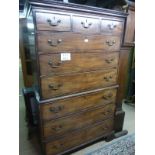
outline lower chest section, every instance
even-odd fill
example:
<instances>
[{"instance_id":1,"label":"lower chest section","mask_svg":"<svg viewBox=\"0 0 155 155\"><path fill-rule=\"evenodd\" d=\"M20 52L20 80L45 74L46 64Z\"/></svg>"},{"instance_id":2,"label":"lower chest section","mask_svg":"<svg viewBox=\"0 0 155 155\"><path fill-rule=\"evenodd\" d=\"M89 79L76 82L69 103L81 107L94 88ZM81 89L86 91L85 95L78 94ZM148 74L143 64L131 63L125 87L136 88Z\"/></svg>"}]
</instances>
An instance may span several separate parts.
<instances>
[{"instance_id":1,"label":"lower chest section","mask_svg":"<svg viewBox=\"0 0 155 155\"><path fill-rule=\"evenodd\" d=\"M94 140L105 136L113 131L114 123L114 118L116 107L115 101L117 93L117 86L112 87L104 88L93 91L89 91L81 94L77 94L73 96L61 99L61 98L46 103L42 103L40 106L41 130L42 143L45 151L47 155L56 155L75 148L88 143Z\"/></svg>"}]
</instances>

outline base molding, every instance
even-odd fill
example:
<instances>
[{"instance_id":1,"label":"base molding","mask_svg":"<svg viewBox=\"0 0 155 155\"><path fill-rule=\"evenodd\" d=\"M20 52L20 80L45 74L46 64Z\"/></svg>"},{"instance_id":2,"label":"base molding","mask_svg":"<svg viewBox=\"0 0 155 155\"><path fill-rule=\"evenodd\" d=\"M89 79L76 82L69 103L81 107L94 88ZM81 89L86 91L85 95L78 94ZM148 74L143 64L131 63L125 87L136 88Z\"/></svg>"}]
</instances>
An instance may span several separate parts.
<instances>
[{"instance_id":1,"label":"base molding","mask_svg":"<svg viewBox=\"0 0 155 155\"><path fill-rule=\"evenodd\" d=\"M116 137L114 136L115 132L114 131L110 133L105 137L104 141L105 140L107 142L113 141L112 140Z\"/></svg>"},{"instance_id":2,"label":"base molding","mask_svg":"<svg viewBox=\"0 0 155 155\"><path fill-rule=\"evenodd\" d=\"M119 138L120 137L128 134L128 131L127 130L123 130L123 131L115 133L114 136L114 138Z\"/></svg>"},{"instance_id":3,"label":"base molding","mask_svg":"<svg viewBox=\"0 0 155 155\"><path fill-rule=\"evenodd\" d=\"M119 110L115 112L114 125L115 134L114 132L114 138L118 138L127 134L128 134L128 131L127 130L123 130L123 126L124 122L125 112L121 109L119 109Z\"/></svg>"},{"instance_id":4,"label":"base molding","mask_svg":"<svg viewBox=\"0 0 155 155\"><path fill-rule=\"evenodd\" d=\"M113 131L107 134L103 135L102 136L97 138L84 143L80 145L74 147L65 151L65 152L60 153L57 155L69 155L78 151L80 151L80 150L95 144L102 141L110 141L114 139L114 133L116 132Z\"/></svg>"},{"instance_id":5,"label":"base molding","mask_svg":"<svg viewBox=\"0 0 155 155\"><path fill-rule=\"evenodd\" d=\"M103 141L109 142L116 138L126 135L128 132L124 132L127 130L123 130L125 131L122 131L118 133L116 133L113 131L107 134L102 136L99 138L97 138L95 139L80 145L71 149L67 150L66 151L59 154L60 155L68 155L72 153L76 153L75 152L90 146L96 143Z\"/></svg>"},{"instance_id":6,"label":"base molding","mask_svg":"<svg viewBox=\"0 0 155 155\"><path fill-rule=\"evenodd\" d=\"M123 130L123 126L124 122L125 113L122 109L120 110L119 110L115 112L114 123L114 127L115 133L120 132Z\"/></svg>"},{"instance_id":7,"label":"base molding","mask_svg":"<svg viewBox=\"0 0 155 155\"><path fill-rule=\"evenodd\" d=\"M101 141L104 141L109 142L116 138L118 138L127 134L128 132L127 130L123 130L123 125L125 113L122 109L116 109L115 115L114 118L114 126L112 131L103 135L102 136L95 139L89 141L73 148L67 150L64 152L58 154L61 155L67 155L73 153L89 146ZM23 89L23 93L25 101L26 111L26 115L28 130L28 139L30 140L35 132L38 130L37 126L37 122L33 120L36 120L36 117L34 117L35 115L33 114L32 105L34 106L34 103L33 103L35 96L33 89ZM41 142L43 148L42 149L43 152L41 153L45 154L44 146L46 145Z\"/></svg>"},{"instance_id":8,"label":"base molding","mask_svg":"<svg viewBox=\"0 0 155 155\"><path fill-rule=\"evenodd\" d=\"M115 132L113 132L106 137L105 136L105 141L108 142L112 141L113 140L122 136L124 136L128 134L128 131L126 130L122 130L122 131L114 133Z\"/></svg>"}]
</instances>

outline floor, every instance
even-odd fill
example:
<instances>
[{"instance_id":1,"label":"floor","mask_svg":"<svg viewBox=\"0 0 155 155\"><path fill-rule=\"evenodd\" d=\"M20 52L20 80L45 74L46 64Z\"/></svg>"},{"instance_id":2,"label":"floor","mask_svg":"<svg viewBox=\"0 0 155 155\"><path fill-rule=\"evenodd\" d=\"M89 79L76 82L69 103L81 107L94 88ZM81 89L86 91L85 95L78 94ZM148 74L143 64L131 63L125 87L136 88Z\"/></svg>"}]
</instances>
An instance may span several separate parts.
<instances>
[{"instance_id":1,"label":"floor","mask_svg":"<svg viewBox=\"0 0 155 155\"><path fill-rule=\"evenodd\" d=\"M25 120L25 111L24 100L21 91L22 86L23 88L22 72L21 67L20 65L19 72L19 76L20 74L19 81L20 85L19 92L19 128L20 133L19 134L19 142L20 140L19 149L19 155L42 155L41 152L40 147L35 136L30 140L28 140L27 135L27 128ZM124 125L124 129L128 130L129 134L135 132L135 109L134 107L129 105L123 104L123 110L126 112ZM99 148L103 146L106 142L102 141L98 143L97 143L77 152L72 154L73 155L83 155L87 152L89 152L92 150L96 150L94 149Z\"/></svg>"}]
</instances>

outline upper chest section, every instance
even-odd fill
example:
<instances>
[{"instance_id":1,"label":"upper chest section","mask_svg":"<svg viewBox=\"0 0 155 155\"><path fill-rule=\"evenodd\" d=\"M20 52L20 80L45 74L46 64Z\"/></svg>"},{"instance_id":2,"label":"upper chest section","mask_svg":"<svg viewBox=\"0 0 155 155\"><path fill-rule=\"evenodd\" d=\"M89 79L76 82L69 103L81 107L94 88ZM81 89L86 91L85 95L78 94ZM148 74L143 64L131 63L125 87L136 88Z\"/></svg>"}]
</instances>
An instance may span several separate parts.
<instances>
[{"instance_id":1,"label":"upper chest section","mask_svg":"<svg viewBox=\"0 0 155 155\"><path fill-rule=\"evenodd\" d=\"M118 17L112 15L108 15L94 14L92 12L88 13L86 13L78 11L72 11L62 10L64 9L58 10L60 9L55 10L51 8L47 10L43 9L36 9L34 12L34 18L36 25L36 30L39 31L44 31L63 32L69 32L87 34L95 34L116 35L121 36L123 32L124 28L124 18Z\"/></svg>"}]
</instances>

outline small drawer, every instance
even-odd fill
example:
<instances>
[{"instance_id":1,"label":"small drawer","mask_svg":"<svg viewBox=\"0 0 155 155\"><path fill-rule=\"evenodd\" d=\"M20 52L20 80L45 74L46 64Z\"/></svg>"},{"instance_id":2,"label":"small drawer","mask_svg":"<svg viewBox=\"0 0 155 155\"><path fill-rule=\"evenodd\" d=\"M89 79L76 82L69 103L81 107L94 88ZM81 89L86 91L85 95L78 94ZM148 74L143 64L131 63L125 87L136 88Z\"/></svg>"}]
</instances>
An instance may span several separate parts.
<instances>
[{"instance_id":1,"label":"small drawer","mask_svg":"<svg viewBox=\"0 0 155 155\"><path fill-rule=\"evenodd\" d=\"M110 86L116 84L117 82L117 69L111 69L107 70L103 70L95 71L80 73L66 75L47 77L41 78L41 95L42 99L45 99L58 96L70 94L79 92L84 91L96 89L98 88L102 88L106 86Z\"/></svg>"},{"instance_id":2,"label":"small drawer","mask_svg":"<svg viewBox=\"0 0 155 155\"><path fill-rule=\"evenodd\" d=\"M92 52L94 50L100 50L100 52L109 51L118 51L120 50L121 38L118 36L100 35L94 35L80 34L68 32L58 33L46 33L40 32L37 36L38 48L38 52L48 53L57 52L66 52L71 51L75 52L78 51L89 50L89 52Z\"/></svg>"},{"instance_id":3,"label":"small drawer","mask_svg":"<svg viewBox=\"0 0 155 155\"><path fill-rule=\"evenodd\" d=\"M100 28L99 26L100 22L99 24L99 19L95 18L85 17L77 16L73 16L73 32L86 33L88 34L89 33L93 34L98 33L100 32Z\"/></svg>"},{"instance_id":4,"label":"small drawer","mask_svg":"<svg viewBox=\"0 0 155 155\"><path fill-rule=\"evenodd\" d=\"M47 155L56 155L61 152L61 153L69 149L71 149L75 147L84 143L86 143L96 138L102 137L106 134L110 133L113 129L113 119L109 119L105 121L92 126L76 132L71 132L67 135L64 137L60 139L54 140L47 143L45 143L45 150Z\"/></svg>"},{"instance_id":5,"label":"small drawer","mask_svg":"<svg viewBox=\"0 0 155 155\"><path fill-rule=\"evenodd\" d=\"M118 64L119 56L119 52L105 54L100 52L91 53L85 52L82 53L78 52L74 52L72 53L65 53L68 54L70 57L70 59L65 61L61 60L64 53L46 54L46 55L44 54L39 56L40 70L40 74L43 75L49 75L64 74L74 72L82 72L96 70L110 67L117 66ZM93 63L94 62L96 63Z\"/></svg>"},{"instance_id":6,"label":"small drawer","mask_svg":"<svg viewBox=\"0 0 155 155\"><path fill-rule=\"evenodd\" d=\"M57 100L49 103L44 104L40 104L41 116L41 117L43 120L44 121L53 119L65 116L66 115L81 111L81 110L88 109L93 108L91 107L96 107L104 105L111 103L115 103L116 94L117 92L117 88L101 90L100 91L88 93L84 95L73 97L71 97L64 99Z\"/></svg>"},{"instance_id":7,"label":"small drawer","mask_svg":"<svg viewBox=\"0 0 155 155\"><path fill-rule=\"evenodd\" d=\"M86 111L81 113L81 112L67 117L63 117L58 119L45 122L44 121L43 128L43 136L44 138L48 138L50 136L54 137L57 135L62 135L68 132L74 131L74 130L82 128L87 126L101 121L114 116L115 104L108 104L108 105L96 108L96 109Z\"/></svg>"},{"instance_id":8,"label":"small drawer","mask_svg":"<svg viewBox=\"0 0 155 155\"><path fill-rule=\"evenodd\" d=\"M111 20L102 19L104 20L101 20L101 33L108 34L117 35L121 35L123 32L123 24L124 26L123 22L119 21Z\"/></svg>"},{"instance_id":9,"label":"small drawer","mask_svg":"<svg viewBox=\"0 0 155 155\"><path fill-rule=\"evenodd\" d=\"M37 12L36 15L36 22L37 30L44 30L59 31L69 31L71 30L71 26L70 15L59 14L51 13L43 13Z\"/></svg>"}]
</instances>

